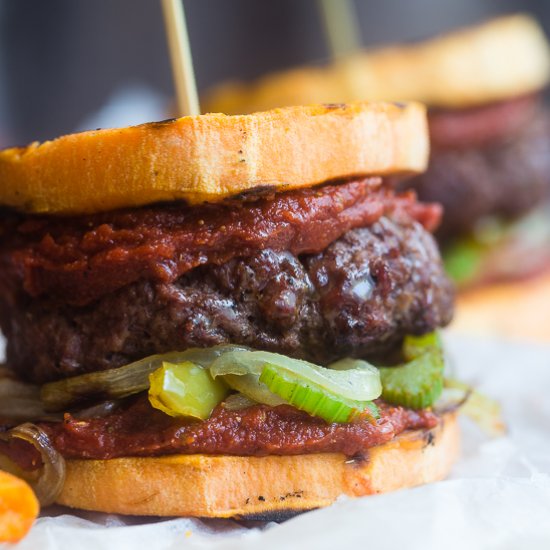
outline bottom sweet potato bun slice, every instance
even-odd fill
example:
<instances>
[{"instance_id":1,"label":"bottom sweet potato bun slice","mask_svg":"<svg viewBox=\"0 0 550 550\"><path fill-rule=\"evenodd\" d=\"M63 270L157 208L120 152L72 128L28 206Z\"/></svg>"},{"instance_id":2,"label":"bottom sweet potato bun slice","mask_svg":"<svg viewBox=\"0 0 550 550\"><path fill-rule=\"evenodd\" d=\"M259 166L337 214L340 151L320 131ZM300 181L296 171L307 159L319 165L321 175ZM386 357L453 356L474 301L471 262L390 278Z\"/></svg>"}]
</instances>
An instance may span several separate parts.
<instances>
[{"instance_id":1,"label":"bottom sweet potato bun slice","mask_svg":"<svg viewBox=\"0 0 550 550\"><path fill-rule=\"evenodd\" d=\"M460 296L457 303L456 314L451 327L456 332L462 334L472 334L521 340L533 342L550 342L550 308L542 305L550 303L550 272L546 271L533 278L501 282L488 287L484 286L465 291Z\"/></svg>"},{"instance_id":2,"label":"bottom sweet potato bun slice","mask_svg":"<svg viewBox=\"0 0 550 550\"><path fill-rule=\"evenodd\" d=\"M289 514L329 505L342 495L356 497L386 492L440 480L447 476L459 453L460 435L455 412L443 416L438 426L432 429L405 432L389 443L371 448L361 457L351 459L342 454L334 453L288 456L247 457L200 455L177 455L158 458L123 458L107 460L69 460L67 464L67 479L57 503L72 507L112 513L144 515L216 517L243 517L259 519L277 519Z\"/></svg>"}]
</instances>

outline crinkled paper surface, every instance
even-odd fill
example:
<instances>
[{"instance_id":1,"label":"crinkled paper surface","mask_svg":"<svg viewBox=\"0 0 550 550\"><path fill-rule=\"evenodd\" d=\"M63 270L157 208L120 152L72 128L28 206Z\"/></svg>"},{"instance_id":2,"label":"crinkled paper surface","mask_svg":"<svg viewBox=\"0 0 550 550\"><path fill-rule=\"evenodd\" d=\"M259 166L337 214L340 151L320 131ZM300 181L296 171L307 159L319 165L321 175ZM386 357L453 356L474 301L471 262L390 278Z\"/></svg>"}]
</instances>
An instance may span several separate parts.
<instances>
[{"instance_id":1,"label":"crinkled paper surface","mask_svg":"<svg viewBox=\"0 0 550 550\"><path fill-rule=\"evenodd\" d=\"M385 495L354 500L342 499L330 508L304 514L282 524L244 525L227 520L201 521L189 519L155 520L91 514L78 517L61 510L50 511L39 519L28 536L16 546L17 550L190 549L238 549L261 548L265 550L295 548L335 549L357 547L381 550L396 548L462 550L489 549L550 549L550 346L519 344L452 336L447 339L456 375L502 403L509 432L506 437L490 440L466 420L462 421L464 438L462 458L447 481Z\"/></svg>"}]
</instances>

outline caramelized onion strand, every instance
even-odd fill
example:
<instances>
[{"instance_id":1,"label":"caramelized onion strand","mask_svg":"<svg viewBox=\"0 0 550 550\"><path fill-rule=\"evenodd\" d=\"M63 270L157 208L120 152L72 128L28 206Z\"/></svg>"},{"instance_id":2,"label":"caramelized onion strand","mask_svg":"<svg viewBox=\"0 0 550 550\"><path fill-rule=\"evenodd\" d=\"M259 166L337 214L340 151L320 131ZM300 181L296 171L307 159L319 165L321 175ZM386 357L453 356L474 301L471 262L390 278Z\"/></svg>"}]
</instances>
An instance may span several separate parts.
<instances>
[{"instance_id":1,"label":"caramelized onion strand","mask_svg":"<svg viewBox=\"0 0 550 550\"><path fill-rule=\"evenodd\" d=\"M2 468L24 478L32 487L41 505L46 506L55 502L64 486L66 470L65 461L61 454L55 450L47 434L35 424L29 423L24 423L0 435L1 439L8 441L12 439L20 439L32 445L40 454L42 461L42 466L38 472L27 473L23 471L4 456L2 462Z\"/></svg>"}]
</instances>

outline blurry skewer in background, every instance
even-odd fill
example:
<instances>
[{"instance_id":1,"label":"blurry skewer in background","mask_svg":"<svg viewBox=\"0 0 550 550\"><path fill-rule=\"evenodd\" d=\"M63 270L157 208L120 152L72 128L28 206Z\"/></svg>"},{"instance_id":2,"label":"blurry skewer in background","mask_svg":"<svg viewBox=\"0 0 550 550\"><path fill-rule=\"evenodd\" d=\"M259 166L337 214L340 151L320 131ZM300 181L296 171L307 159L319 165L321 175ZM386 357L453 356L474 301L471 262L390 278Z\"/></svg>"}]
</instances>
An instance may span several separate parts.
<instances>
[{"instance_id":1,"label":"blurry skewer in background","mask_svg":"<svg viewBox=\"0 0 550 550\"><path fill-rule=\"evenodd\" d=\"M356 12L352 0L317 0L328 44L333 58L338 58L352 53L358 50L361 46L360 31Z\"/></svg>"}]
</instances>

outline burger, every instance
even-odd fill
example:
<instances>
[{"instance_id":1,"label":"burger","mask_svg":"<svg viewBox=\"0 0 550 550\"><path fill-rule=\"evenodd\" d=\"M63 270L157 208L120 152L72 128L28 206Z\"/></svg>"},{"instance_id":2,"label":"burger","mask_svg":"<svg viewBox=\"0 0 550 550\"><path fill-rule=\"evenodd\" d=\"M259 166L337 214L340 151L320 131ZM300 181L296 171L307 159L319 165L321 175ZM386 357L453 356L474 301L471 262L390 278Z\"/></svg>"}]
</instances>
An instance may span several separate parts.
<instances>
[{"instance_id":1,"label":"burger","mask_svg":"<svg viewBox=\"0 0 550 550\"><path fill-rule=\"evenodd\" d=\"M547 41L541 28L530 16L520 14L501 17L474 27L460 30L427 41L363 52L337 60L329 67L309 67L267 76L253 85L227 84L212 91L206 99L207 106L229 113L314 101L347 101L358 99L418 100L427 103L431 144L430 162L426 172L401 183L405 187L415 189L422 201L441 203L445 214L436 235L442 249L446 267L460 290L456 321L459 327L546 340L550 339L550 316L533 312L532 305L550 300L550 118L541 96L550 79L550 57ZM511 309L517 313L512 317L507 314Z\"/></svg>"},{"instance_id":2,"label":"burger","mask_svg":"<svg viewBox=\"0 0 550 550\"><path fill-rule=\"evenodd\" d=\"M445 360L437 330L451 321L454 294L431 233L440 221L441 207L417 201L413 191L396 192L391 185L392 176L424 170L429 152L425 110L420 104L358 103L293 107L239 116L208 114L118 129L90 131L0 152L0 200L2 207L0 242L0 323L8 345L2 384L0 464L32 482L43 503L121 514L212 517L281 518L286 515L330 504L341 495L360 496L412 486L445 478L458 454L459 441L455 403L442 402Z\"/></svg>"}]
</instances>

